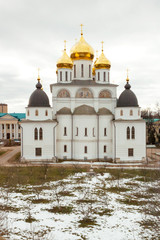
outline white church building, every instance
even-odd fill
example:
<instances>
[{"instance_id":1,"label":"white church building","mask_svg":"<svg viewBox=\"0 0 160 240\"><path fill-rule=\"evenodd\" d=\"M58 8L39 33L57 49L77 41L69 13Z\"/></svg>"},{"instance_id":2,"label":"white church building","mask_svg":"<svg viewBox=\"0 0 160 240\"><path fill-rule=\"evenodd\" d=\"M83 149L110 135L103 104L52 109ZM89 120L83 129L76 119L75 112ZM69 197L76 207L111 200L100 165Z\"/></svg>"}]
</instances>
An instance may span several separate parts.
<instances>
[{"instance_id":1,"label":"white church building","mask_svg":"<svg viewBox=\"0 0 160 240\"><path fill-rule=\"evenodd\" d=\"M113 160L113 162L131 162L144 161L146 158L146 127L145 122L140 115L140 109L136 96L132 91L129 82L128 75L126 80L125 89L117 100L117 85L110 82L110 72L111 64L104 54L102 45L102 52L98 58L93 63L94 55L94 50L85 40L82 31L80 39L71 49L70 57L66 54L66 46L62 56L57 62L57 83L51 84L50 88L52 95L52 106L50 105L48 97L42 88L39 75L35 91L31 94L28 105L26 108L26 119L21 122L22 131L21 156L22 161L55 161L59 160L92 161L104 161Z\"/></svg>"}]
</instances>

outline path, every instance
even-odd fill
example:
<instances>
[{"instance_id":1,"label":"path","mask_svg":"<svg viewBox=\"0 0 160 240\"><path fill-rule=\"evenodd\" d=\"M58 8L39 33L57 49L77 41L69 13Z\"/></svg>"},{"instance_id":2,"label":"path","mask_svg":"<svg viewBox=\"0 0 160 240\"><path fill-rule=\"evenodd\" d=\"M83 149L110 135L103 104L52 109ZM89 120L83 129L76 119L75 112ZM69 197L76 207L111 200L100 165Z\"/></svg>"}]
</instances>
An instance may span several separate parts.
<instances>
[{"instance_id":1,"label":"path","mask_svg":"<svg viewBox=\"0 0 160 240\"><path fill-rule=\"evenodd\" d=\"M13 157L16 153L20 152L21 148L20 146L16 146L12 147L7 147L3 148L2 146L1 150L8 150L10 151L6 153L0 157L0 165L7 165L8 164L8 160Z\"/></svg>"}]
</instances>

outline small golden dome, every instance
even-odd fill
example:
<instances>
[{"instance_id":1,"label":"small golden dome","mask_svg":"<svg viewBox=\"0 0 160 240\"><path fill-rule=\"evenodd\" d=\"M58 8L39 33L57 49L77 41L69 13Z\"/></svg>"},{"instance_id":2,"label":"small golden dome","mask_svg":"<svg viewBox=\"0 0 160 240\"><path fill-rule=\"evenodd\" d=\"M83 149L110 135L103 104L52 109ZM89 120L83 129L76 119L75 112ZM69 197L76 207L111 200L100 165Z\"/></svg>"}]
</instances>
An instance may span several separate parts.
<instances>
[{"instance_id":1,"label":"small golden dome","mask_svg":"<svg viewBox=\"0 0 160 240\"><path fill-rule=\"evenodd\" d=\"M106 69L110 69L111 65L110 61L106 58L103 52L103 50L101 54L95 63L95 68L98 69L103 69L101 68Z\"/></svg>"},{"instance_id":2,"label":"small golden dome","mask_svg":"<svg viewBox=\"0 0 160 240\"><path fill-rule=\"evenodd\" d=\"M67 54L65 48L62 56L62 57L58 59L57 64L57 68L68 68L72 69L73 65L73 63L71 59Z\"/></svg>"},{"instance_id":3,"label":"small golden dome","mask_svg":"<svg viewBox=\"0 0 160 240\"><path fill-rule=\"evenodd\" d=\"M93 65L92 70L92 75L95 76L95 67Z\"/></svg>"},{"instance_id":4,"label":"small golden dome","mask_svg":"<svg viewBox=\"0 0 160 240\"><path fill-rule=\"evenodd\" d=\"M71 54L70 56L72 60L84 59L85 60L92 60L94 57L94 51L92 47L87 43L83 37L83 33L81 33L81 37L79 41L71 48Z\"/></svg>"}]
</instances>

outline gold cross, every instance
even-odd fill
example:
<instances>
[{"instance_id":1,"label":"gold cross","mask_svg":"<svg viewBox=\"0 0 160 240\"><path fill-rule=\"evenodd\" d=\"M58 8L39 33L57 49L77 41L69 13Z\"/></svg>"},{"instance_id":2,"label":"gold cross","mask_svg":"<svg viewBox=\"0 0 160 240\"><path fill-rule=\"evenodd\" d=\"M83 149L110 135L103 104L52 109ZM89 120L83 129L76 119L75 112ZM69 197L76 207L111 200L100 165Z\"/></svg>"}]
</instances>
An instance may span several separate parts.
<instances>
[{"instance_id":1,"label":"gold cross","mask_svg":"<svg viewBox=\"0 0 160 240\"><path fill-rule=\"evenodd\" d=\"M81 24L80 23L81 29L81 35L83 35L83 26L85 25Z\"/></svg>"},{"instance_id":2,"label":"gold cross","mask_svg":"<svg viewBox=\"0 0 160 240\"><path fill-rule=\"evenodd\" d=\"M103 51L103 46L104 42L102 40L101 44L102 42L102 53Z\"/></svg>"},{"instance_id":3,"label":"gold cross","mask_svg":"<svg viewBox=\"0 0 160 240\"><path fill-rule=\"evenodd\" d=\"M64 40L64 51L66 51L66 40Z\"/></svg>"},{"instance_id":4,"label":"gold cross","mask_svg":"<svg viewBox=\"0 0 160 240\"><path fill-rule=\"evenodd\" d=\"M98 59L98 50L96 50L96 59Z\"/></svg>"},{"instance_id":5,"label":"gold cross","mask_svg":"<svg viewBox=\"0 0 160 240\"><path fill-rule=\"evenodd\" d=\"M129 71L127 67L127 79L125 80L129 81L128 74Z\"/></svg>"},{"instance_id":6,"label":"gold cross","mask_svg":"<svg viewBox=\"0 0 160 240\"><path fill-rule=\"evenodd\" d=\"M40 73L40 68L38 68L38 76L37 80L40 80L39 71Z\"/></svg>"}]
</instances>

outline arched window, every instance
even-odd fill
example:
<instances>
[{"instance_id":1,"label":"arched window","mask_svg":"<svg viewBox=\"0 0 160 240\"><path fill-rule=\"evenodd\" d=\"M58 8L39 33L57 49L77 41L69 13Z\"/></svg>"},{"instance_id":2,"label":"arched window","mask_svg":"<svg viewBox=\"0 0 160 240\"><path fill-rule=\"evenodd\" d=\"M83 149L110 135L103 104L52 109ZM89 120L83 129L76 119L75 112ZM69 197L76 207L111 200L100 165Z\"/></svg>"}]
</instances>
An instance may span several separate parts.
<instances>
[{"instance_id":1,"label":"arched window","mask_svg":"<svg viewBox=\"0 0 160 240\"><path fill-rule=\"evenodd\" d=\"M43 140L43 131L41 127L39 130L39 140Z\"/></svg>"},{"instance_id":2,"label":"arched window","mask_svg":"<svg viewBox=\"0 0 160 240\"><path fill-rule=\"evenodd\" d=\"M28 117L30 115L29 111L28 109L27 113Z\"/></svg>"},{"instance_id":3,"label":"arched window","mask_svg":"<svg viewBox=\"0 0 160 240\"><path fill-rule=\"evenodd\" d=\"M108 71L108 83L110 80L110 76Z\"/></svg>"},{"instance_id":4,"label":"arched window","mask_svg":"<svg viewBox=\"0 0 160 240\"><path fill-rule=\"evenodd\" d=\"M91 76L91 65L89 65L89 79Z\"/></svg>"},{"instance_id":5,"label":"arched window","mask_svg":"<svg viewBox=\"0 0 160 240\"><path fill-rule=\"evenodd\" d=\"M133 110L130 110L130 116L133 116Z\"/></svg>"},{"instance_id":6,"label":"arched window","mask_svg":"<svg viewBox=\"0 0 160 240\"><path fill-rule=\"evenodd\" d=\"M38 116L38 110L35 110L35 116Z\"/></svg>"},{"instance_id":7,"label":"arched window","mask_svg":"<svg viewBox=\"0 0 160 240\"><path fill-rule=\"evenodd\" d=\"M98 81L100 81L100 72L98 72Z\"/></svg>"},{"instance_id":8,"label":"arched window","mask_svg":"<svg viewBox=\"0 0 160 240\"><path fill-rule=\"evenodd\" d=\"M65 81L68 81L68 72L66 70L65 75Z\"/></svg>"},{"instance_id":9,"label":"arched window","mask_svg":"<svg viewBox=\"0 0 160 240\"><path fill-rule=\"evenodd\" d=\"M60 71L60 81L62 81L62 71Z\"/></svg>"},{"instance_id":10,"label":"arched window","mask_svg":"<svg viewBox=\"0 0 160 240\"><path fill-rule=\"evenodd\" d=\"M81 64L81 77L84 77L84 66L85 65Z\"/></svg>"},{"instance_id":11,"label":"arched window","mask_svg":"<svg viewBox=\"0 0 160 240\"><path fill-rule=\"evenodd\" d=\"M102 73L104 74L103 78L104 77L103 81L105 82L106 80L106 72Z\"/></svg>"},{"instance_id":12,"label":"arched window","mask_svg":"<svg viewBox=\"0 0 160 240\"><path fill-rule=\"evenodd\" d=\"M120 110L120 116L123 116L123 110Z\"/></svg>"},{"instance_id":13,"label":"arched window","mask_svg":"<svg viewBox=\"0 0 160 240\"><path fill-rule=\"evenodd\" d=\"M48 116L48 110L45 111L45 116Z\"/></svg>"},{"instance_id":14,"label":"arched window","mask_svg":"<svg viewBox=\"0 0 160 240\"><path fill-rule=\"evenodd\" d=\"M76 65L74 65L74 78L76 78Z\"/></svg>"},{"instance_id":15,"label":"arched window","mask_svg":"<svg viewBox=\"0 0 160 240\"><path fill-rule=\"evenodd\" d=\"M37 140L38 140L38 129L36 127L34 130L34 139Z\"/></svg>"},{"instance_id":16,"label":"arched window","mask_svg":"<svg viewBox=\"0 0 160 240\"><path fill-rule=\"evenodd\" d=\"M131 132L132 130L132 139L135 139L135 128L133 126Z\"/></svg>"},{"instance_id":17,"label":"arched window","mask_svg":"<svg viewBox=\"0 0 160 240\"><path fill-rule=\"evenodd\" d=\"M131 128L127 127L127 139L130 139L130 129Z\"/></svg>"}]
</instances>

